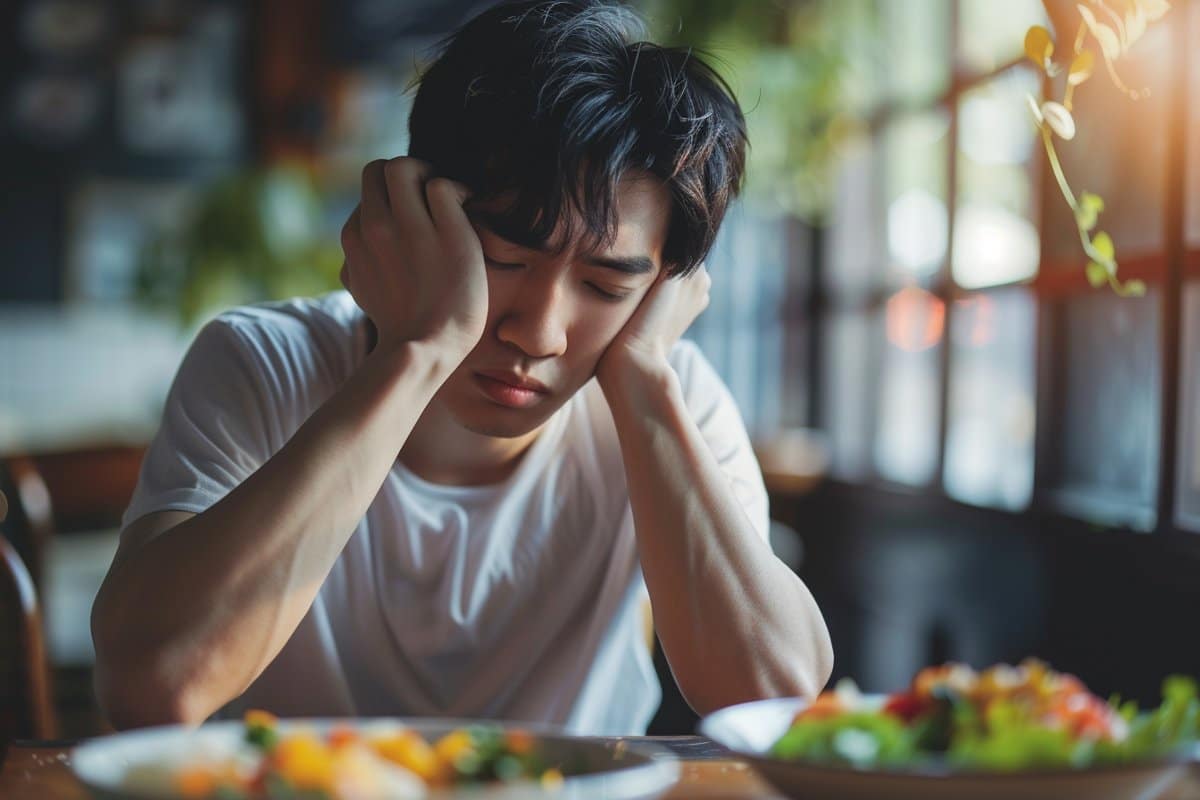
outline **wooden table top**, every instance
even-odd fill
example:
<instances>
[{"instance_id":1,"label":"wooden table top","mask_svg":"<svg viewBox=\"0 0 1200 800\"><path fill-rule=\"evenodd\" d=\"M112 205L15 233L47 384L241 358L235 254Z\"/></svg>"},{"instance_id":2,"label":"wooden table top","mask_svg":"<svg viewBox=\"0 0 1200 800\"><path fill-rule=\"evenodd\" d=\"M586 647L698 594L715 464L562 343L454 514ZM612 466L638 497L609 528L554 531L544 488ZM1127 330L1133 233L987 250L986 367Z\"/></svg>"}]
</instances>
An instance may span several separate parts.
<instances>
[{"instance_id":1,"label":"wooden table top","mask_svg":"<svg viewBox=\"0 0 1200 800\"><path fill-rule=\"evenodd\" d=\"M646 741L666 746L680 756L682 763L681 781L664 796L664 800L785 800L758 776L747 764L732 758L711 742L700 737L646 737ZM10 747L0 770L0 798L7 800L90 800L90 796L70 771L70 751L73 743L49 742L22 742ZM1164 794L1160 800L1200 800L1200 781L1189 777Z\"/></svg>"}]
</instances>

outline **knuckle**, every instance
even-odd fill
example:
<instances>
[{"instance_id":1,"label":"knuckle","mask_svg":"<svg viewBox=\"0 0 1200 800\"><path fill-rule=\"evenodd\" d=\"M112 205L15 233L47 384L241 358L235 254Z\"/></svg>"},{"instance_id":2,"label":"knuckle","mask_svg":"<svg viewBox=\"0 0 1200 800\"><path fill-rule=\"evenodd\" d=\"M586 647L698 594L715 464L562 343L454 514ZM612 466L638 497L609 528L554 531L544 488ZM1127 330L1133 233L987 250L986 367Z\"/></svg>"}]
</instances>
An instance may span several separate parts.
<instances>
[{"instance_id":1,"label":"knuckle","mask_svg":"<svg viewBox=\"0 0 1200 800\"><path fill-rule=\"evenodd\" d=\"M388 178L402 177L406 171L406 159L400 157L383 162L382 167L383 171Z\"/></svg>"},{"instance_id":2,"label":"knuckle","mask_svg":"<svg viewBox=\"0 0 1200 800\"><path fill-rule=\"evenodd\" d=\"M364 165L362 172L362 177L364 181L370 178L375 172L384 169L384 161L380 159L376 159L371 161Z\"/></svg>"},{"instance_id":3,"label":"knuckle","mask_svg":"<svg viewBox=\"0 0 1200 800\"><path fill-rule=\"evenodd\" d=\"M424 167L423 163L415 159L409 157L401 156L386 161L383 165L384 170L389 179L404 179L413 177L421 173Z\"/></svg>"},{"instance_id":4,"label":"knuckle","mask_svg":"<svg viewBox=\"0 0 1200 800\"><path fill-rule=\"evenodd\" d=\"M393 232L390 219L383 217L364 218L362 225L363 235L367 242L375 248L386 248L391 246L393 239Z\"/></svg>"}]
</instances>

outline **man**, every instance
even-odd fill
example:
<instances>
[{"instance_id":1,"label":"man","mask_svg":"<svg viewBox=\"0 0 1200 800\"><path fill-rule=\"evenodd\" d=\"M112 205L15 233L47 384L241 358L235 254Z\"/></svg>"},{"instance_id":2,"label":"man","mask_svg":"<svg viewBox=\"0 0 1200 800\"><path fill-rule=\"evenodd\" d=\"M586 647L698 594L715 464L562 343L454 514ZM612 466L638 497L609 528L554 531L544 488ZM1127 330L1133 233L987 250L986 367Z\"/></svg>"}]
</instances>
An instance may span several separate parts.
<instances>
[{"instance_id":1,"label":"man","mask_svg":"<svg viewBox=\"0 0 1200 800\"><path fill-rule=\"evenodd\" d=\"M127 516L122 544L93 610L98 695L117 727L203 719L258 706L285 715L435 715L540 720L595 734L643 733L660 697L643 624L645 603L685 698L699 712L766 695L816 694L830 675L832 649L810 592L767 546L766 491L731 397L694 346L677 339L707 303L709 280L700 263L741 180L745 143L743 115L721 80L693 54L634 41L636 19L625 9L592 2L526 2L488 9L452 37L422 79L410 120L411 157L371 163L363 171L361 201L343 230L345 292L225 313L201 332L181 367Z\"/></svg>"}]
</instances>

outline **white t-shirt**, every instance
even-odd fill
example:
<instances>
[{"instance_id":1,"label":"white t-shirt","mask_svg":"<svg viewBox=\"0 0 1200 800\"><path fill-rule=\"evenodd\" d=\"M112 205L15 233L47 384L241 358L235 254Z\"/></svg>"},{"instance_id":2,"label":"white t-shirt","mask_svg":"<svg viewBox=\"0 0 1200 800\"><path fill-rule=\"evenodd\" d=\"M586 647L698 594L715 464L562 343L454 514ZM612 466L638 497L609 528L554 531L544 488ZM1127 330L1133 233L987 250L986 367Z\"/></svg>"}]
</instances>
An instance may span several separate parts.
<instances>
[{"instance_id":1,"label":"white t-shirt","mask_svg":"<svg viewBox=\"0 0 1200 800\"><path fill-rule=\"evenodd\" d=\"M476 487L437 486L418 477L397 461L327 577L307 614L280 653L245 693L221 710L222 717L261 707L285 716L450 716L551 722L581 734L643 734L662 696L645 636L642 605L647 595L640 569L624 471L612 416L594 379L552 416L513 474L500 484ZM346 292L243 308L223 314L201 331L179 369L124 523L163 509L203 512L269 459L362 362L368 350L365 317ZM694 344L682 342L670 353L688 408L761 536L768 535L767 499L759 469L733 399Z\"/></svg>"}]
</instances>

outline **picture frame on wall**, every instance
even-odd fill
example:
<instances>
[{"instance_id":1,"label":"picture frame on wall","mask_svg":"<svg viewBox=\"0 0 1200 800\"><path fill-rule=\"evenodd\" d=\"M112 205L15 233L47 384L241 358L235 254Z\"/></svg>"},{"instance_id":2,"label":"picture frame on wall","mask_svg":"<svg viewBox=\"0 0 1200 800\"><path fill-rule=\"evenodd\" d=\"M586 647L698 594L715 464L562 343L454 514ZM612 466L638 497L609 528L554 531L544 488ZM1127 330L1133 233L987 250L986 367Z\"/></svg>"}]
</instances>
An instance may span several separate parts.
<instances>
[{"instance_id":1,"label":"picture frame on wall","mask_svg":"<svg viewBox=\"0 0 1200 800\"><path fill-rule=\"evenodd\" d=\"M246 134L237 78L243 19L230 7L216 5L197 12L179 35L154 34L138 36L130 40L119 58L116 69L115 118L118 146L133 156L220 159L237 157Z\"/></svg>"}]
</instances>

